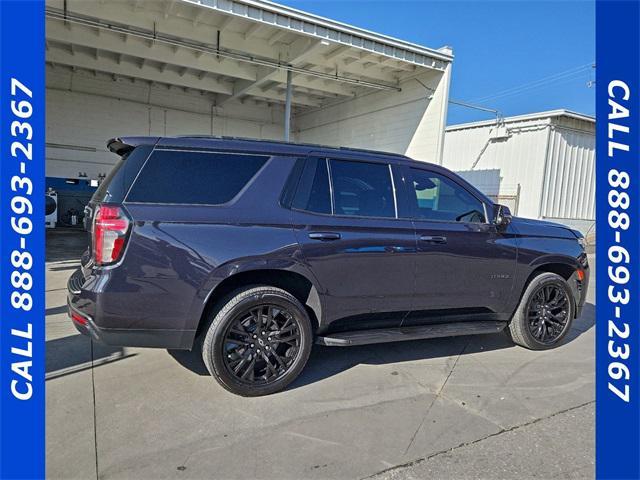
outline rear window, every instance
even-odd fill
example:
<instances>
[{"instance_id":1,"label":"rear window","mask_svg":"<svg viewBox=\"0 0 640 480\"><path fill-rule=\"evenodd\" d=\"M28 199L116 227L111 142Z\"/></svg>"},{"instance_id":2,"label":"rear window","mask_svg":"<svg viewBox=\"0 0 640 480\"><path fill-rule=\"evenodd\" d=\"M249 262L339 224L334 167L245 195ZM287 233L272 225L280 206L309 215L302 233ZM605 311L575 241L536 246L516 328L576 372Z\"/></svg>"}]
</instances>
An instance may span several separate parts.
<instances>
[{"instance_id":1,"label":"rear window","mask_svg":"<svg viewBox=\"0 0 640 480\"><path fill-rule=\"evenodd\" d=\"M121 202L142 165L151 152L152 146L140 146L120 157L104 180L102 181L92 197L92 202Z\"/></svg>"},{"instance_id":2,"label":"rear window","mask_svg":"<svg viewBox=\"0 0 640 480\"><path fill-rule=\"evenodd\" d=\"M202 204L213 205L226 203L235 197L268 160L268 156L258 155L204 152L160 151L153 153L144 166L127 197L127 202L185 204Z\"/></svg>"}]
</instances>

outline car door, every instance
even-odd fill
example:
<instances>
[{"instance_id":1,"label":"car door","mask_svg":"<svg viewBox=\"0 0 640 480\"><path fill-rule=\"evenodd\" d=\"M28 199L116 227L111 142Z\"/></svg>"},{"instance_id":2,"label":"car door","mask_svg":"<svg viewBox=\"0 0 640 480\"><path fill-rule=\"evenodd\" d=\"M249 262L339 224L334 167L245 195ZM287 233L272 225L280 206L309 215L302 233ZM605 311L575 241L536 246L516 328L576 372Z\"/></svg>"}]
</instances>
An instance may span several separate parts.
<instances>
[{"instance_id":1,"label":"car door","mask_svg":"<svg viewBox=\"0 0 640 480\"><path fill-rule=\"evenodd\" d=\"M444 169L408 166L403 168L403 184L407 193L407 205L416 230L417 251L416 256L416 285L412 313L402 325L425 323L442 320L501 319L506 315L506 304L513 285L517 251L514 238L498 230L492 222L487 220L487 210L491 208L470 186Z\"/></svg>"},{"instance_id":2,"label":"car door","mask_svg":"<svg viewBox=\"0 0 640 480\"><path fill-rule=\"evenodd\" d=\"M294 229L304 260L320 284L323 298L323 319L321 329L342 330L398 326L409 311L414 288L414 257L416 249L415 232L411 219L398 219L393 176L390 166L386 163L368 162L350 158L311 157L306 161L292 205Z\"/></svg>"}]
</instances>

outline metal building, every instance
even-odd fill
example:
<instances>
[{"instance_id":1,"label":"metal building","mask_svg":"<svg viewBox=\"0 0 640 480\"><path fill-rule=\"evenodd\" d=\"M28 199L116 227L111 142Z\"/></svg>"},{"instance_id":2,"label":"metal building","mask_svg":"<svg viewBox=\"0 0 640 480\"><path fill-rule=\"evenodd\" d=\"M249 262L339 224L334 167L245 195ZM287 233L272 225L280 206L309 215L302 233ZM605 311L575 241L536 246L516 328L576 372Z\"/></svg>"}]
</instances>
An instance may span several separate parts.
<instances>
[{"instance_id":1,"label":"metal building","mask_svg":"<svg viewBox=\"0 0 640 480\"><path fill-rule=\"evenodd\" d=\"M58 191L60 221L65 224L71 210L80 210L94 189L89 185L106 176L116 158L105 149L105 140L118 135L161 135L202 134L275 139L369 148L405 153L419 159L438 162L442 154L452 58L450 48L433 49L399 40L266 1L256 0L118 0L112 1L46 0L46 78L47 108L46 157L47 185Z\"/></svg>"},{"instance_id":2,"label":"metal building","mask_svg":"<svg viewBox=\"0 0 640 480\"><path fill-rule=\"evenodd\" d=\"M459 173L485 193L506 205L523 217L547 219L570 225L586 233L593 227L595 216L595 118L565 110L554 110L545 112L450 126L446 128L443 165Z\"/></svg>"}]
</instances>

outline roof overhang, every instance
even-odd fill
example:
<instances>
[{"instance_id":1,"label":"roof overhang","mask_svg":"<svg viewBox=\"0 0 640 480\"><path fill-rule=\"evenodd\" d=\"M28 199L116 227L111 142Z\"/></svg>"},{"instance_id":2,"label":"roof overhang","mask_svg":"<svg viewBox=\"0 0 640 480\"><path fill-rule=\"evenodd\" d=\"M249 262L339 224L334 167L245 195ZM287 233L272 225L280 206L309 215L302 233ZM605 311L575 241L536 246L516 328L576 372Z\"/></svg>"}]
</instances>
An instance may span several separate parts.
<instances>
[{"instance_id":1,"label":"roof overhang","mask_svg":"<svg viewBox=\"0 0 640 480\"><path fill-rule=\"evenodd\" d=\"M272 2L261 0L185 0L185 1L239 17L255 21L278 28L283 28L298 33L333 42L346 46L359 48L372 53L393 58L397 60L424 66L442 68L453 59L453 55L447 47L440 50L429 48L384 35L373 32Z\"/></svg>"},{"instance_id":2,"label":"roof overhang","mask_svg":"<svg viewBox=\"0 0 640 480\"><path fill-rule=\"evenodd\" d=\"M125 77L205 92L214 96L217 105L250 99L259 102L284 103L287 71L292 71L293 103L298 109L315 107L373 90L399 91L404 81L426 72L443 72L453 58L450 49L435 50L374 33L270 2L254 0L122 0L106 2L88 2L81 0L47 0L47 64L104 73L117 77Z\"/></svg>"},{"instance_id":3,"label":"roof overhang","mask_svg":"<svg viewBox=\"0 0 640 480\"><path fill-rule=\"evenodd\" d=\"M595 117L579 113L564 109L556 109L558 110L553 110L528 114L507 117L500 119L500 122L505 124L519 122L542 120L546 120L554 118L563 117L589 122L595 124ZM475 128L489 126L497 124L494 118L493 120L488 120L452 125L446 127L446 131L451 131Z\"/></svg>"}]
</instances>

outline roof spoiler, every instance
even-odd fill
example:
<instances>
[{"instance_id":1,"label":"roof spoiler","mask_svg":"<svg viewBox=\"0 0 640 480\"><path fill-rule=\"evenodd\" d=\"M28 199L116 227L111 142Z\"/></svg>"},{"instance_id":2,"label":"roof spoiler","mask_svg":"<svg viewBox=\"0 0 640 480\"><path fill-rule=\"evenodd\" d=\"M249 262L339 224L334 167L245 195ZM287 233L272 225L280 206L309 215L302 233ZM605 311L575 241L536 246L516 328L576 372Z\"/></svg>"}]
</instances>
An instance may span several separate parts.
<instances>
[{"instance_id":1,"label":"roof spoiler","mask_svg":"<svg viewBox=\"0 0 640 480\"><path fill-rule=\"evenodd\" d=\"M138 146L143 145L155 145L161 137L117 137L110 139L107 143L108 150L121 156L129 152Z\"/></svg>"}]
</instances>

